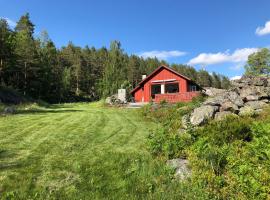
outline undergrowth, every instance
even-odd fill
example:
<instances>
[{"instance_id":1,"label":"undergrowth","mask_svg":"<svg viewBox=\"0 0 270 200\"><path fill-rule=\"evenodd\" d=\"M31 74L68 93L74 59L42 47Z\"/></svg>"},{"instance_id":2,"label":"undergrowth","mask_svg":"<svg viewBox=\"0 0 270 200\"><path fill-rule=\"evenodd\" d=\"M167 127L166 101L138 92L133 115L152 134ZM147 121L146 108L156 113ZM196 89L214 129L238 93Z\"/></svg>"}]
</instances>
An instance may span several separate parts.
<instances>
[{"instance_id":1,"label":"undergrowth","mask_svg":"<svg viewBox=\"0 0 270 200\"><path fill-rule=\"evenodd\" d=\"M150 105L142 111L145 117L160 123L160 126L151 133L148 138L148 146L152 154L157 157L166 159L179 158L187 158L190 162L190 167L192 170L192 175L189 180L183 184L193 188L194 191L197 191L195 199L202 199L206 196L211 199L270 199L270 108L266 109L256 117L239 117L229 116L221 121L211 121L206 125L198 128L190 127L185 131L181 131L181 117L189 112L201 102L197 100L187 104L172 105L168 106L160 105L156 106Z\"/></svg>"}]
</instances>

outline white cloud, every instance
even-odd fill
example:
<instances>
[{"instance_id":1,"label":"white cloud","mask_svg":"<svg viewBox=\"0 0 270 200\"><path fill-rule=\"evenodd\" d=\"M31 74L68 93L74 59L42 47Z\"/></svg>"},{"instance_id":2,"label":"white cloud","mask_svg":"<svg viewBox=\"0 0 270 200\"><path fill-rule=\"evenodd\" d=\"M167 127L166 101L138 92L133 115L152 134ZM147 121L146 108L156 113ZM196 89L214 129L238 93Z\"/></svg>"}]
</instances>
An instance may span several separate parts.
<instances>
[{"instance_id":1,"label":"white cloud","mask_svg":"<svg viewBox=\"0 0 270 200\"><path fill-rule=\"evenodd\" d=\"M10 19L5 17L0 17L1 19L5 19L10 27L13 28L15 27L17 23Z\"/></svg>"},{"instance_id":2,"label":"white cloud","mask_svg":"<svg viewBox=\"0 0 270 200\"><path fill-rule=\"evenodd\" d=\"M257 49L259 48L244 48L242 49L237 49L232 53L228 52L230 51L228 50L224 52L212 53L202 53L195 57L191 59L188 63L190 65L195 65L199 64L204 65L210 65L223 63L227 62L231 62L236 63L245 62L248 58L249 55L259 50Z\"/></svg>"},{"instance_id":3,"label":"white cloud","mask_svg":"<svg viewBox=\"0 0 270 200\"><path fill-rule=\"evenodd\" d=\"M241 79L242 76L234 76L229 79L231 80L236 80Z\"/></svg>"},{"instance_id":4,"label":"white cloud","mask_svg":"<svg viewBox=\"0 0 270 200\"><path fill-rule=\"evenodd\" d=\"M151 51L139 53L138 55L144 58L155 58L155 57L159 59L163 59L165 60L169 58L176 57L178 57L186 55L186 52L178 51L179 50L174 50L172 51Z\"/></svg>"},{"instance_id":5,"label":"white cloud","mask_svg":"<svg viewBox=\"0 0 270 200\"><path fill-rule=\"evenodd\" d=\"M245 62L240 62L242 63L239 63L235 65L230 67L231 71L232 70L238 71L243 69L245 64Z\"/></svg>"},{"instance_id":6,"label":"white cloud","mask_svg":"<svg viewBox=\"0 0 270 200\"><path fill-rule=\"evenodd\" d=\"M268 21L266 22L264 27L258 27L255 32L257 35L262 36L263 35L270 34L270 21Z\"/></svg>"}]
</instances>

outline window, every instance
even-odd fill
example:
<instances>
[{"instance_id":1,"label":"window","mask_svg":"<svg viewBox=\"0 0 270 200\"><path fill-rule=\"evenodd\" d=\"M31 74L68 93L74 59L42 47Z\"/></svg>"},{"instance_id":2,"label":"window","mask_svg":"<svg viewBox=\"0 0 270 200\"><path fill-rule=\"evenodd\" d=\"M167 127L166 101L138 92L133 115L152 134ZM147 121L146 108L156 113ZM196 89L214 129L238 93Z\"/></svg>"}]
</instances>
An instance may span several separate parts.
<instances>
[{"instance_id":1,"label":"window","mask_svg":"<svg viewBox=\"0 0 270 200\"><path fill-rule=\"evenodd\" d=\"M179 91L179 84L177 83L167 83L169 84L165 84L165 93L178 93Z\"/></svg>"},{"instance_id":2,"label":"window","mask_svg":"<svg viewBox=\"0 0 270 200\"><path fill-rule=\"evenodd\" d=\"M161 94L161 84L153 84L155 85L151 85L151 96L153 100L155 98L155 94Z\"/></svg>"},{"instance_id":3,"label":"window","mask_svg":"<svg viewBox=\"0 0 270 200\"><path fill-rule=\"evenodd\" d=\"M197 91L197 86L193 84L189 84L189 92L192 92Z\"/></svg>"}]
</instances>

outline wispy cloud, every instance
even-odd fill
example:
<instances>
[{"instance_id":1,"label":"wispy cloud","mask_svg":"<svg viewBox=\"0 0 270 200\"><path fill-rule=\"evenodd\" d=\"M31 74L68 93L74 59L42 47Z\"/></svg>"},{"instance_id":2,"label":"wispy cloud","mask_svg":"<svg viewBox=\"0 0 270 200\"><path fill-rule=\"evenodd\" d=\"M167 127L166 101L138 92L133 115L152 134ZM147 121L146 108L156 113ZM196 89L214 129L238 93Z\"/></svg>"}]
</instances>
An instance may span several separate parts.
<instances>
[{"instance_id":1,"label":"wispy cloud","mask_svg":"<svg viewBox=\"0 0 270 200\"><path fill-rule=\"evenodd\" d=\"M202 53L195 57L191 59L188 63L190 65L195 65L199 64L204 65L210 65L223 63L228 62L238 63L245 62L248 58L249 55L253 53L258 51L258 48L245 48L241 49L237 49L232 53L228 50L224 52L212 53Z\"/></svg>"},{"instance_id":2,"label":"wispy cloud","mask_svg":"<svg viewBox=\"0 0 270 200\"><path fill-rule=\"evenodd\" d=\"M1 19L5 19L10 27L13 28L15 27L17 23L14 21L6 17L0 17Z\"/></svg>"},{"instance_id":3,"label":"wispy cloud","mask_svg":"<svg viewBox=\"0 0 270 200\"><path fill-rule=\"evenodd\" d=\"M138 53L138 55L144 58L153 58L157 57L156 58L165 60L169 58L176 57L178 57L186 55L186 52L175 50L171 51L151 51Z\"/></svg>"},{"instance_id":4,"label":"wispy cloud","mask_svg":"<svg viewBox=\"0 0 270 200\"><path fill-rule=\"evenodd\" d=\"M234 76L229 79L231 80L236 80L241 79L242 76Z\"/></svg>"},{"instance_id":5,"label":"wispy cloud","mask_svg":"<svg viewBox=\"0 0 270 200\"><path fill-rule=\"evenodd\" d=\"M257 35L261 36L265 35L270 34L270 21L267 21L263 27L258 27L255 32Z\"/></svg>"},{"instance_id":6,"label":"wispy cloud","mask_svg":"<svg viewBox=\"0 0 270 200\"><path fill-rule=\"evenodd\" d=\"M245 64L245 62L240 62L242 63L238 63L235 65L228 68L235 71L239 71L243 69Z\"/></svg>"}]
</instances>

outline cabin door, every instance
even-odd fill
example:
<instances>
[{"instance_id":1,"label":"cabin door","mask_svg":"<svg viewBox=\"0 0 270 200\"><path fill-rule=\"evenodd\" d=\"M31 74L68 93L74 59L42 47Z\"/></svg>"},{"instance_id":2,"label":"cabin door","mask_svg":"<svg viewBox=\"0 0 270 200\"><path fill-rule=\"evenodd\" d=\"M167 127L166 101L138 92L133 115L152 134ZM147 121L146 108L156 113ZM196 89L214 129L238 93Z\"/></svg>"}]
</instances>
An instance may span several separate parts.
<instances>
[{"instance_id":1,"label":"cabin door","mask_svg":"<svg viewBox=\"0 0 270 200\"><path fill-rule=\"evenodd\" d=\"M161 84L154 84L152 85L151 86L151 98L154 99L155 99L155 95L157 94L161 94Z\"/></svg>"}]
</instances>

